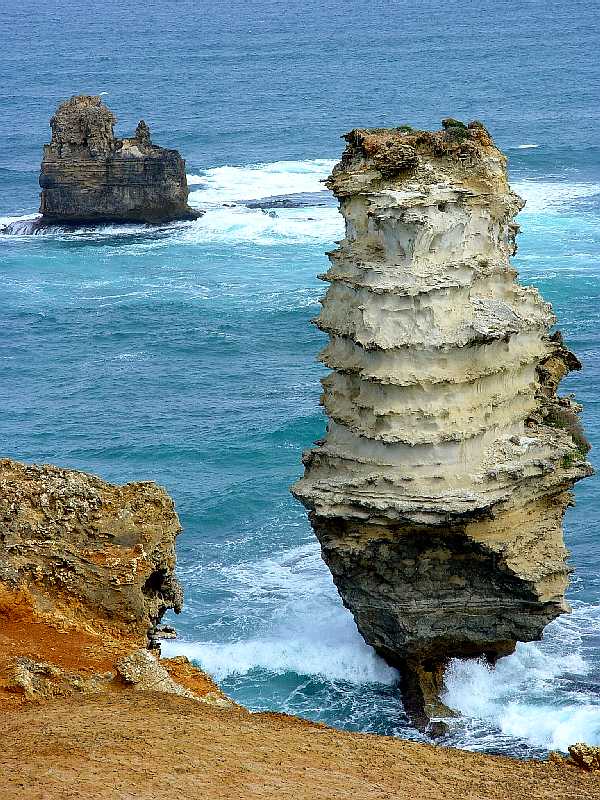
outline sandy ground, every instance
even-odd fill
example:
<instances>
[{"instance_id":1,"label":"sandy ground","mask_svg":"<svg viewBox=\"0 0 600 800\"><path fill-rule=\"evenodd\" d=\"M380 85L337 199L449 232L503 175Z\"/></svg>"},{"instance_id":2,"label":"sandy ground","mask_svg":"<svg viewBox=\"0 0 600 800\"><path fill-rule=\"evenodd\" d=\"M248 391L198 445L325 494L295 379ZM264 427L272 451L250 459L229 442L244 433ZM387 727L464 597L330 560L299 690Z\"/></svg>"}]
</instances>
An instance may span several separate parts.
<instances>
[{"instance_id":1,"label":"sandy ground","mask_svg":"<svg viewBox=\"0 0 600 800\"><path fill-rule=\"evenodd\" d=\"M56 700L37 706L28 704L16 709L5 708L0 736L0 799L5 800L53 800L61 798L93 800L199 800L243 800L255 798L306 800L406 798L412 800L599 800L600 776L563 766L536 762L521 762L412 743L385 737L345 733L278 714L251 714L240 708L224 710L172 696L129 692Z\"/></svg>"}]
</instances>

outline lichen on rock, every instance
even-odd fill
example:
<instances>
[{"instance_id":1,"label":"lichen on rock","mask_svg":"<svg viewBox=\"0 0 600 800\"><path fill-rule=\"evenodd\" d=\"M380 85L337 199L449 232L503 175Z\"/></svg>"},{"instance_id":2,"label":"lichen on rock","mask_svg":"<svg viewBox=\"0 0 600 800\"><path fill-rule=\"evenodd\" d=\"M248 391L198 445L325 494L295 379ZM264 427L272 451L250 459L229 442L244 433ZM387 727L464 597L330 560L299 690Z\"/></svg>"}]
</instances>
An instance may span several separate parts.
<instances>
[{"instance_id":1,"label":"lichen on rock","mask_svg":"<svg viewBox=\"0 0 600 800\"><path fill-rule=\"evenodd\" d=\"M48 223L140 222L163 223L175 220L194 220L202 214L188 205L188 190L184 161L176 150L162 148L152 143L149 127L142 119L137 126L134 137L121 139L115 137L113 129L117 119L98 96L74 96L60 106L51 120L52 140L45 146L40 175L42 221Z\"/></svg>"},{"instance_id":2,"label":"lichen on rock","mask_svg":"<svg viewBox=\"0 0 600 800\"><path fill-rule=\"evenodd\" d=\"M327 183L339 199L347 236L329 256L332 266L322 278L330 284L315 322L330 338L320 358L332 371L323 381L322 403L329 418L326 438L304 454L305 475L291 490L305 506L343 602L350 609L364 638L391 664L400 669L406 709L421 729L444 710L438 699L445 664L452 657L486 656L491 662L513 650L516 642L538 639L547 623L568 609L564 596L569 571L561 524L573 484L591 472L576 402L556 394L560 380L580 363L550 330L556 319L535 288L519 284L509 258L516 250L514 217L524 204L508 185L505 159L482 124L446 119L440 132L414 131L409 128L355 130L346 135L348 145Z\"/></svg>"}]
</instances>

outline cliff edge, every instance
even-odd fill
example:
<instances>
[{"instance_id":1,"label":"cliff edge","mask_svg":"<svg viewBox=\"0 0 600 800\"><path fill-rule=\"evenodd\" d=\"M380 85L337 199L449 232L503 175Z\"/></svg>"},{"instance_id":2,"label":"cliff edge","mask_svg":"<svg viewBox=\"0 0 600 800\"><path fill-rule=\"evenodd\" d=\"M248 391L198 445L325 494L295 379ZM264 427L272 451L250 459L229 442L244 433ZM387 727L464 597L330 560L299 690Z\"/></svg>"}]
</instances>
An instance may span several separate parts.
<instances>
[{"instance_id":1,"label":"cliff edge","mask_svg":"<svg viewBox=\"0 0 600 800\"><path fill-rule=\"evenodd\" d=\"M0 461L0 706L20 706L26 701L116 692L127 688L178 694L192 700L208 699L226 705L232 704L207 677L182 658L161 661L156 628L167 609L179 612L184 597L175 576L175 538L181 529L173 502L164 489L151 482L112 485L93 475L48 465L28 465L6 459Z\"/></svg>"},{"instance_id":2,"label":"cliff edge","mask_svg":"<svg viewBox=\"0 0 600 800\"><path fill-rule=\"evenodd\" d=\"M133 138L117 139L112 131L117 117L95 96L74 96L59 107L51 120L52 140L44 148L40 177L42 222L51 223L139 222L154 223L196 219L202 214L188 205L188 190L184 161L176 150L163 148L152 143L149 128L143 120L138 124Z\"/></svg>"},{"instance_id":3,"label":"cliff edge","mask_svg":"<svg viewBox=\"0 0 600 800\"><path fill-rule=\"evenodd\" d=\"M419 728L425 729L431 718L449 713L438 701L445 663L452 657L486 656L491 662L513 650L516 642L538 639L547 623L568 609L564 596L569 574L561 524L575 482L592 473L575 400L556 394L562 377L581 366L557 333L549 333L556 317L535 288L520 285L509 258L516 251L514 217L524 204L508 185L505 159L482 124L446 119L440 132L416 131L410 128L355 130L346 135L347 147L327 183L338 198L347 236L330 255L331 267L322 278L330 284L315 324L330 336L320 360L333 371L323 381L322 403L329 418L326 438L304 454L305 475L291 490L309 510L311 522L344 604L351 610L362 635L386 661L400 669L405 708Z\"/></svg>"},{"instance_id":4,"label":"cliff edge","mask_svg":"<svg viewBox=\"0 0 600 800\"><path fill-rule=\"evenodd\" d=\"M179 609L182 594L174 575L174 541L181 528L170 497L157 484L146 482L115 486L86 473L49 466L30 465L0 459L0 707L3 723L0 733L0 796L5 800L103 799L187 796L231 800L239 798L313 800L352 796L372 800L408 795L416 800L517 800L525 795L545 800L597 799L600 779L587 763L598 755L588 748L585 752L585 772L560 757L552 763L521 762L407 742L395 738L349 733L274 712L253 714L228 700L210 679L183 658L160 659L155 638L156 626L166 609Z\"/></svg>"}]
</instances>

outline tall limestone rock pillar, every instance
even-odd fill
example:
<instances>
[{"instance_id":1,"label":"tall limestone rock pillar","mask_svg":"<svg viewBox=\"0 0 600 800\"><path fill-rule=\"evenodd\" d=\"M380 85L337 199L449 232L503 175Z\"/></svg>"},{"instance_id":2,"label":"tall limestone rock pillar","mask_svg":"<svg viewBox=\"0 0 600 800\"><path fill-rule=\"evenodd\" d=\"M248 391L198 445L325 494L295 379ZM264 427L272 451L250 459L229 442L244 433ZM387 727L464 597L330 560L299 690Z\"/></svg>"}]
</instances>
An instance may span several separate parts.
<instances>
[{"instance_id":1,"label":"tall limestone rock pillar","mask_svg":"<svg viewBox=\"0 0 600 800\"><path fill-rule=\"evenodd\" d=\"M519 285L510 261L518 228L513 219L524 203L508 186L505 159L482 124L444 120L442 131L354 130L345 137L349 144L327 183L339 199L347 236L330 256L331 267L322 278L330 284L315 324L330 336L320 359L333 371L324 379L322 401L329 418L326 438L304 454L305 474L291 490L305 506L344 604L350 609L363 636L387 662L400 669L405 709L422 730L440 710L437 698L448 658L485 655L491 662L514 649L516 642L539 639L547 623L568 609L564 596L569 576L561 524L574 482L592 473L575 401L555 394L561 378L580 364L550 329L556 319L535 288Z\"/></svg>"}]
</instances>

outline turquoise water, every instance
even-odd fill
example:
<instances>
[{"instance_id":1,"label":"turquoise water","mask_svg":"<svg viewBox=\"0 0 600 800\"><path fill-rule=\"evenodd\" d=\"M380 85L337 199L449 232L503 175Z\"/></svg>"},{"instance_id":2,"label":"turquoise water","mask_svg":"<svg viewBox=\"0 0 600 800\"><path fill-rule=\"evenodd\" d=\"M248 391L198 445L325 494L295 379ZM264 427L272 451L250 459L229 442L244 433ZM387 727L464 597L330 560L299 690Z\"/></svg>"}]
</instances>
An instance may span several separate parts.
<instances>
[{"instance_id":1,"label":"turquoise water","mask_svg":"<svg viewBox=\"0 0 600 800\"><path fill-rule=\"evenodd\" d=\"M492 4L374 3L359 8L335 3L274 4L151 3L124 28L119 5L109 3L94 17L89 4L43 6L10 2L5 26L13 46L0 52L1 73L11 76L0 97L0 213L7 221L36 213L40 146L48 137L47 121L58 102L73 92L103 92L128 131L143 115L159 143L180 148L188 160L192 204L208 209L201 221L159 228L106 226L72 233L0 237L1 452L23 460L52 462L93 471L110 480L154 479L169 488L186 529L178 542L179 574L186 592L185 610L174 621L182 637L166 649L195 657L237 699L255 709L276 708L347 728L419 738L403 715L394 674L363 642L336 594L303 511L287 490L300 471L300 451L323 433L324 421L318 402L322 336L310 323L324 288L315 277L326 268L325 252L342 233L341 218L321 183L340 151L339 134L353 125L410 123L432 127L445 114L483 119L509 154L514 187L528 199L516 262L523 281L535 284L554 305L567 341L584 362L584 372L570 377L565 391L577 391L592 444L599 444L598 405L600 306L600 200L598 68L589 53L599 29L593 10L582 4ZM542 643L522 645L492 673L477 663L454 663L447 674L448 702L462 712L446 741L450 745L530 756L582 739L600 744L600 571L598 478L577 486L577 506L567 514L566 534L575 570L569 596L575 612L551 624ZM288 209L247 208L242 201L287 195L298 205Z\"/></svg>"}]
</instances>

